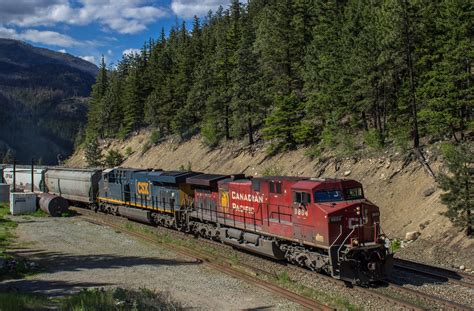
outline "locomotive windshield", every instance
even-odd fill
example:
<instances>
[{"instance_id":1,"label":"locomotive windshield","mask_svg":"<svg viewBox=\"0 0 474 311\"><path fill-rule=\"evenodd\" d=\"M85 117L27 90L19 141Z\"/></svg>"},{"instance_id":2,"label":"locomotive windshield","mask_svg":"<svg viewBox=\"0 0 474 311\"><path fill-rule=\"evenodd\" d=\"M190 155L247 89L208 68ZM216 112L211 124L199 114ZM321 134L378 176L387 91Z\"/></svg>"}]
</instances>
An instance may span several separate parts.
<instances>
[{"instance_id":1,"label":"locomotive windshield","mask_svg":"<svg viewBox=\"0 0 474 311\"><path fill-rule=\"evenodd\" d=\"M344 196L346 200L352 200L361 199L364 197L363 192L361 187L357 187L353 188L349 188L344 190Z\"/></svg>"},{"instance_id":2,"label":"locomotive windshield","mask_svg":"<svg viewBox=\"0 0 474 311\"><path fill-rule=\"evenodd\" d=\"M323 190L315 191L314 196L316 203L332 202L348 200L354 200L363 198L363 192L361 187L356 187L354 188L348 188L343 191L339 190Z\"/></svg>"},{"instance_id":3,"label":"locomotive windshield","mask_svg":"<svg viewBox=\"0 0 474 311\"><path fill-rule=\"evenodd\" d=\"M325 190L323 191L315 191L314 195L315 199L315 202L327 202L342 201L344 200L343 196L342 191L338 190Z\"/></svg>"}]
</instances>

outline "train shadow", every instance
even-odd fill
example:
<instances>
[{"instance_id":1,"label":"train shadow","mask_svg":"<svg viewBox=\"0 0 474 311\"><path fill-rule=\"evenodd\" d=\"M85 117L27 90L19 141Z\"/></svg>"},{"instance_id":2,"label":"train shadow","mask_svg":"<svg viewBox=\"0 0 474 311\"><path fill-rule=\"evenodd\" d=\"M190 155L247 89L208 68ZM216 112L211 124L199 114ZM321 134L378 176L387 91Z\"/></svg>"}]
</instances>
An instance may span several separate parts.
<instances>
[{"instance_id":1,"label":"train shadow","mask_svg":"<svg viewBox=\"0 0 474 311\"><path fill-rule=\"evenodd\" d=\"M110 282L96 281L84 282L83 278L80 274L76 277L67 273L80 272L86 270L92 271L97 270L104 274L104 270L111 270L106 274L112 276L116 273L120 273L119 269L145 267L149 270L151 267L197 265L203 262L192 260L168 259L160 258L132 256L125 256L106 254L85 255L69 254L47 251L39 249L32 249L17 247L8 250L8 254L13 256L17 261L24 260L28 263L34 263L35 267L31 272L33 275L26 278L8 279L0 281L0 292L17 292L40 293L45 294L52 297L68 295L77 292L84 288L91 288L116 285L113 276ZM62 274L62 278L67 277L70 281L65 281L58 276L61 279L51 280L59 273L66 273ZM78 281L71 281L74 279Z\"/></svg>"},{"instance_id":2,"label":"train shadow","mask_svg":"<svg viewBox=\"0 0 474 311\"><path fill-rule=\"evenodd\" d=\"M73 254L67 254L42 250L32 249L25 249L19 248L17 249L9 249L8 254L17 257L24 258L30 261L33 261L42 267L45 272L53 273L60 272L71 272L80 271L86 269L117 269L129 267L146 266L171 266L194 265L202 263L195 260L188 260L168 259L151 257L129 256L122 256L107 254L81 255Z\"/></svg>"},{"instance_id":3,"label":"train shadow","mask_svg":"<svg viewBox=\"0 0 474 311\"><path fill-rule=\"evenodd\" d=\"M17 292L37 294L44 294L50 297L60 297L73 294L79 292L84 289L101 287L115 285L104 282L76 282L66 281L50 280L17 279L13 280L8 280L0 283L0 292Z\"/></svg>"}]
</instances>

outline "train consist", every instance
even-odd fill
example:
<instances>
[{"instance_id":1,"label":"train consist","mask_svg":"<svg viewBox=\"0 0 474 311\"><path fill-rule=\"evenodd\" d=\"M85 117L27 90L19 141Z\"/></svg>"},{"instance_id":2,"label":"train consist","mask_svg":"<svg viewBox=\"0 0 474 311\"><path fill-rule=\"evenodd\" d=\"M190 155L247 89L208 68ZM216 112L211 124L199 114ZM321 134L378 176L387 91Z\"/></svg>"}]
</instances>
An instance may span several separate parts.
<instances>
[{"instance_id":1,"label":"train consist","mask_svg":"<svg viewBox=\"0 0 474 311\"><path fill-rule=\"evenodd\" d=\"M279 260L284 260L356 284L367 284L387 277L391 271L393 258L388 246L389 240L381 233L379 208L364 197L363 187L358 181L343 179L321 179L298 177L269 177L249 178L242 175L220 175L186 171L145 170L116 167L104 170L57 168L43 168L32 170L20 168L15 178L18 187L31 181L31 171L35 189L61 196L75 204L103 212L125 217L132 220L171 228L225 243L244 250ZM12 167L3 167L3 176L7 183L13 183Z\"/></svg>"}]
</instances>

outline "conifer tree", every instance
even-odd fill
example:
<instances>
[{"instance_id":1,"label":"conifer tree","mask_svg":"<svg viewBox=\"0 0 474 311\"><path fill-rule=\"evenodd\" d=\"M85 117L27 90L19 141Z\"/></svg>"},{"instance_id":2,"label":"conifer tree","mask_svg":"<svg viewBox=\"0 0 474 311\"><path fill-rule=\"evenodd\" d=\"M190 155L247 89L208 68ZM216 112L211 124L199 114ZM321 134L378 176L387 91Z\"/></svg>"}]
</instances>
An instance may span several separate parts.
<instances>
[{"instance_id":1,"label":"conifer tree","mask_svg":"<svg viewBox=\"0 0 474 311\"><path fill-rule=\"evenodd\" d=\"M301 135L301 131L305 130L301 122L304 115L304 103L298 100L297 96L294 93L287 96L281 96L276 99L276 106L271 114L266 119L263 131L265 137L271 144L269 151L270 154L274 154L279 152L293 149L301 142L299 138L305 135Z\"/></svg>"},{"instance_id":2,"label":"conifer tree","mask_svg":"<svg viewBox=\"0 0 474 311\"><path fill-rule=\"evenodd\" d=\"M439 177L439 183L442 189L447 192L441 195L442 202L447 205L448 211L444 213L455 225L465 229L468 236L473 234L474 212L474 196L472 196L474 184L474 172L473 168L474 162L474 150L472 145L466 143L457 146L449 145L444 145L445 164L449 171L450 175L442 174Z\"/></svg>"},{"instance_id":3,"label":"conifer tree","mask_svg":"<svg viewBox=\"0 0 474 311\"><path fill-rule=\"evenodd\" d=\"M89 139L99 137L103 135L103 103L102 101L107 91L108 85L108 74L105 62L104 56L102 56L101 62L98 75L95 83L92 88L91 100L90 101L88 116L88 120L86 132L86 137L91 138Z\"/></svg>"},{"instance_id":4,"label":"conifer tree","mask_svg":"<svg viewBox=\"0 0 474 311\"><path fill-rule=\"evenodd\" d=\"M102 157L101 152L97 138L93 138L86 141L85 155L85 159L88 166L89 167L98 167L102 165Z\"/></svg>"},{"instance_id":5,"label":"conifer tree","mask_svg":"<svg viewBox=\"0 0 474 311\"><path fill-rule=\"evenodd\" d=\"M232 109L234 116L233 124L234 130L237 132L235 136L240 137L242 133L248 134L248 142L250 145L254 143L254 135L256 123L261 117L261 111L259 93L257 82L259 78L259 74L257 66L257 58L252 49L255 38L248 17L244 17L242 24L242 34L240 39L239 46L236 52L236 62L232 77L233 86Z\"/></svg>"},{"instance_id":6,"label":"conifer tree","mask_svg":"<svg viewBox=\"0 0 474 311\"><path fill-rule=\"evenodd\" d=\"M132 69L127 77L124 82L123 93L123 102L122 100L123 108L124 118L123 118L119 135L123 138L132 131L136 130L140 125L141 120L143 120L143 106L140 99L139 90L138 69Z\"/></svg>"},{"instance_id":7,"label":"conifer tree","mask_svg":"<svg viewBox=\"0 0 474 311\"><path fill-rule=\"evenodd\" d=\"M440 14L433 17L435 28L431 35L436 43L429 57L432 65L424 74L426 80L420 91L427 104L419 114L428 133L442 137L447 134L458 141L464 139L464 134L471 118L474 89L472 66L474 58L474 42L472 36L472 29L474 29L474 22L472 16L474 5L471 1L442 1L440 7Z\"/></svg>"}]
</instances>

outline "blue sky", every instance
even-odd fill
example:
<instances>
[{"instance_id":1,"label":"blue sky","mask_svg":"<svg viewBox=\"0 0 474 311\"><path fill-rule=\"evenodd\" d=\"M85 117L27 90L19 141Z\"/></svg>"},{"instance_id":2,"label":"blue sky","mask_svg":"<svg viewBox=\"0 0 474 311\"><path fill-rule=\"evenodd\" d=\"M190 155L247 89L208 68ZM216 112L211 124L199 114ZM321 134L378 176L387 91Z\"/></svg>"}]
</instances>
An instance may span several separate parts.
<instances>
[{"instance_id":1,"label":"blue sky","mask_svg":"<svg viewBox=\"0 0 474 311\"><path fill-rule=\"evenodd\" d=\"M11 38L25 41L31 44L74 55L95 63L99 62L101 55L105 55L107 63L111 65L121 58L123 54L133 51L142 47L145 40L158 37L163 26L167 32L173 25L180 24L182 20L190 21L194 15L203 17L210 10L214 11L221 5L226 8L231 0L0 0L0 38Z\"/></svg>"}]
</instances>

